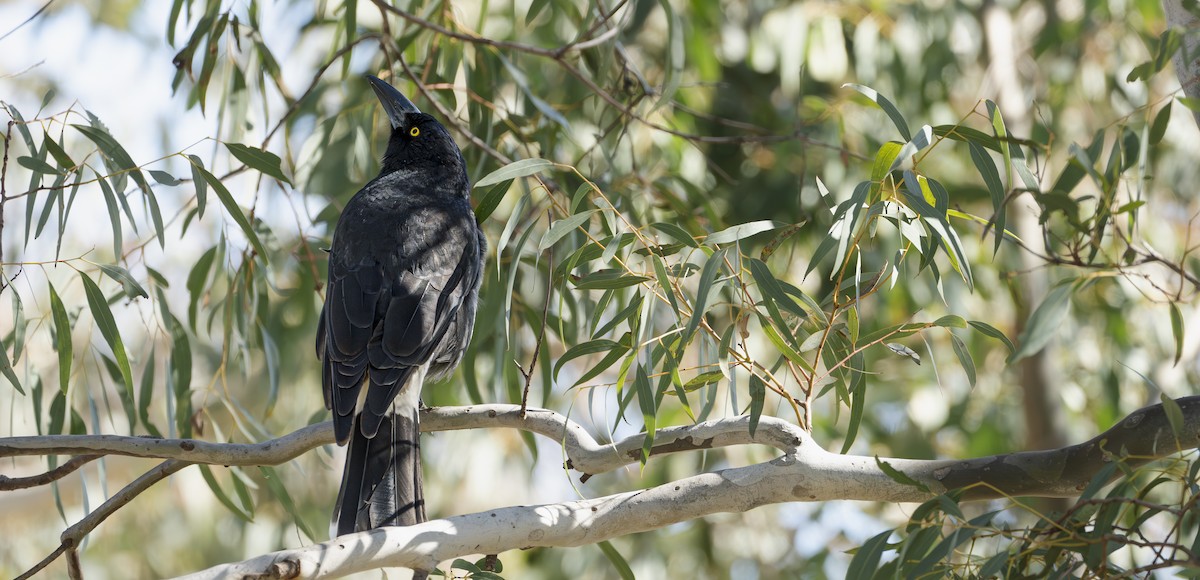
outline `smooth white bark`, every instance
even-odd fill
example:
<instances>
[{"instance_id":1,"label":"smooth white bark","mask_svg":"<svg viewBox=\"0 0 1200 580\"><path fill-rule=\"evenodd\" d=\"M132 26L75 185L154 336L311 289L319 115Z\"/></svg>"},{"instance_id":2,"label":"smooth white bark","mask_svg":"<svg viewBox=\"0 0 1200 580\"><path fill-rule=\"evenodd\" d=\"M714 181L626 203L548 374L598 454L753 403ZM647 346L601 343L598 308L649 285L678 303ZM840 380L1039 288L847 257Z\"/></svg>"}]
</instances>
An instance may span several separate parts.
<instances>
[{"instance_id":1,"label":"smooth white bark","mask_svg":"<svg viewBox=\"0 0 1200 580\"><path fill-rule=\"evenodd\" d=\"M1020 496L1064 497L1077 494L1116 453L1135 465L1200 445L1200 395L1177 400L1184 422L1174 429L1161 404L1141 409L1090 441L1059 449L1016 453L964 460L882 460L917 483L899 483L881 469L877 458L828 453L794 424L771 417L762 417L754 437L750 436L748 416L658 430L651 455L753 443L773 446L783 455L765 463L692 476L645 490L548 505L507 507L432 521L415 526L383 528L211 568L189 578L264 577L334 577L374 568L399 566L431 569L441 562L471 554L498 554L515 548L580 546L722 512L741 512L772 503L842 499L895 502L923 501L951 489L962 490L964 500ZM171 459L183 463L246 465L280 463L333 440L331 424L314 425L266 443L245 445L108 436L27 437L0 439L0 457L18 455L111 453ZM530 410L523 416L514 404L433 408L422 413L423 431L507 427L529 430L560 442L569 458L568 466L587 474L601 473L639 460L644 438L641 434L610 444L600 444L582 426L551 410Z\"/></svg>"}]
</instances>

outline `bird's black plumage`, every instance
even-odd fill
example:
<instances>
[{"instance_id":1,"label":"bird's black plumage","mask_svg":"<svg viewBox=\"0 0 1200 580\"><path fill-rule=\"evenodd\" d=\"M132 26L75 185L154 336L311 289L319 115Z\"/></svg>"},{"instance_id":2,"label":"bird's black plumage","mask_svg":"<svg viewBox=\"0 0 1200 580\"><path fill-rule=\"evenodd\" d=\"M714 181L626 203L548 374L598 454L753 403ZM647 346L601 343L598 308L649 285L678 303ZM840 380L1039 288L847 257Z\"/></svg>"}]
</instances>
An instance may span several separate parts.
<instances>
[{"instance_id":1,"label":"bird's black plumage","mask_svg":"<svg viewBox=\"0 0 1200 580\"><path fill-rule=\"evenodd\" d=\"M380 174L351 198L338 220L330 250L327 292L316 336L316 349L321 362L326 407L332 410L338 445L350 444L334 519L337 535L389 525L408 525L425 521L419 454L418 405L423 381L447 376L459 363L472 333L486 244L469 202L470 185L461 153L446 129L434 117L420 112L406 97L381 80L367 76L388 116L392 129Z\"/></svg>"}]
</instances>

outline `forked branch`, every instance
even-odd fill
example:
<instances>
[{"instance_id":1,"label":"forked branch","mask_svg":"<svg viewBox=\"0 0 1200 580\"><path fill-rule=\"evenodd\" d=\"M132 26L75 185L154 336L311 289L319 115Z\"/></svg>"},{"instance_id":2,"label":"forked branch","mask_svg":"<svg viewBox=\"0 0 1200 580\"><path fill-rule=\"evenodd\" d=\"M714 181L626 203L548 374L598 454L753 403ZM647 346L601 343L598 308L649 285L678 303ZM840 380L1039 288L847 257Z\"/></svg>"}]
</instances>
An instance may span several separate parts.
<instances>
[{"instance_id":1,"label":"forked branch","mask_svg":"<svg viewBox=\"0 0 1200 580\"><path fill-rule=\"evenodd\" d=\"M1162 404L1143 408L1088 442L1053 450L1021 452L966 460L924 460L886 459L830 453L817 445L805 431L786 421L763 416L752 437L747 416L658 430L651 455L750 444L765 444L782 452L782 456L764 463L698 475L645 490L558 504L504 508L427 522L417 526L374 530L295 550L283 551L197 573L196 578L292 571L305 577L336 576L378 567L399 566L431 569L439 562L468 554L491 553L536 546L579 546L722 512L740 512L767 504L797 501L857 500L899 502L924 500L950 490L963 490L963 498L973 500L1020 496L1069 497L1078 494L1106 464L1119 457L1134 466L1200 446L1200 395L1176 400L1183 421L1174 426ZM77 455L114 454L172 460L155 469L162 477L140 478L151 483L189 464L262 465L283 463L315 447L333 443L332 426L324 422L260 444L221 444L209 442L100 435L0 438L0 456L63 454ZM609 444L598 443L583 426L551 410L529 409L523 416L517 404L434 408L422 412L423 431L508 427L526 430L551 438L565 447L569 467L588 475L607 472L639 460L644 439L640 434ZM64 533L64 544L70 546L148 485L120 495L112 510L99 510ZM922 485L898 483L880 468L881 460Z\"/></svg>"}]
</instances>

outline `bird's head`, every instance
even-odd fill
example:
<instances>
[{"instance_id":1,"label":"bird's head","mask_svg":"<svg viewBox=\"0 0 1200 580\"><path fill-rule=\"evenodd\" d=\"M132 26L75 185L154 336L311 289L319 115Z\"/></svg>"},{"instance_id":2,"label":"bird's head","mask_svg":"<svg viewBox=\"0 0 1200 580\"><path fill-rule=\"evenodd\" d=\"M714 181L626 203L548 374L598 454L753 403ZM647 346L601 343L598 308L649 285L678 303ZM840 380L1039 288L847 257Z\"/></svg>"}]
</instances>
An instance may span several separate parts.
<instances>
[{"instance_id":1,"label":"bird's head","mask_svg":"<svg viewBox=\"0 0 1200 580\"><path fill-rule=\"evenodd\" d=\"M465 162L459 149L445 127L432 116L421 112L414 104L399 91L381 79L370 75L366 76L389 119L392 130L381 168L381 176L403 168L449 171L454 174L460 174L465 178Z\"/></svg>"}]
</instances>

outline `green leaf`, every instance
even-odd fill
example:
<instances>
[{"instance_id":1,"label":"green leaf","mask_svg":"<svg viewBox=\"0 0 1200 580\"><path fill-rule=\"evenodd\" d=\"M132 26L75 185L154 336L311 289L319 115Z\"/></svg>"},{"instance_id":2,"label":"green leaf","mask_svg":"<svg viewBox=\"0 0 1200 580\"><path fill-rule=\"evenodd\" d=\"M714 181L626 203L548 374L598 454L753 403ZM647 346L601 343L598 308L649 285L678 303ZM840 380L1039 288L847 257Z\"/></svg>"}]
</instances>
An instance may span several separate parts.
<instances>
[{"instance_id":1,"label":"green leaf","mask_svg":"<svg viewBox=\"0 0 1200 580\"><path fill-rule=\"evenodd\" d=\"M865 579L874 577L879 565L883 551L887 548L889 538L894 532L889 529L869 539L858 548L847 570L846 578L858 578Z\"/></svg>"},{"instance_id":2,"label":"green leaf","mask_svg":"<svg viewBox=\"0 0 1200 580\"><path fill-rule=\"evenodd\" d=\"M656 255L651 255L651 259L655 267L656 278L671 307L671 312L677 322L680 318L681 314L675 290L670 281L668 272L662 259Z\"/></svg>"},{"instance_id":3,"label":"green leaf","mask_svg":"<svg viewBox=\"0 0 1200 580\"><path fill-rule=\"evenodd\" d=\"M587 210L554 222L547 232L543 235L538 248L539 252L544 251L571 232L574 231L589 220L591 216L599 210Z\"/></svg>"},{"instance_id":4,"label":"green leaf","mask_svg":"<svg viewBox=\"0 0 1200 580\"><path fill-rule=\"evenodd\" d=\"M980 321L967 321L970 326L980 333L1003 342L1009 351L1010 355L1016 351L1015 347L1004 333L987 323Z\"/></svg>"},{"instance_id":5,"label":"green leaf","mask_svg":"<svg viewBox=\"0 0 1200 580\"><path fill-rule=\"evenodd\" d=\"M150 175L157 183L168 186L174 186L178 185L182 182L169 173L159 170L149 170Z\"/></svg>"},{"instance_id":6,"label":"green leaf","mask_svg":"<svg viewBox=\"0 0 1200 580\"><path fill-rule=\"evenodd\" d=\"M53 284L48 281L49 293L59 364L60 391L65 395L69 386L73 351L72 350L71 329L65 308Z\"/></svg>"},{"instance_id":7,"label":"green leaf","mask_svg":"<svg viewBox=\"0 0 1200 580\"><path fill-rule=\"evenodd\" d=\"M476 188L497 184L504 181L533 175L557 166L555 163L544 159L536 158L517 160L481 178L475 185Z\"/></svg>"},{"instance_id":8,"label":"green leaf","mask_svg":"<svg viewBox=\"0 0 1200 580\"><path fill-rule=\"evenodd\" d=\"M666 56L663 68L664 76L661 82L661 89L656 94L657 99L650 111L655 112L661 107L673 101L684 77L684 69L687 57L686 43L690 27L684 24L680 13L669 0L659 0L658 4L662 9L667 25L666 38L664 43Z\"/></svg>"},{"instance_id":9,"label":"green leaf","mask_svg":"<svg viewBox=\"0 0 1200 580\"><path fill-rule=\"evenodd\" d=\"M73 124L72 127L84 134L87 138L97 145L110 168L127 172L147 195L150 195L150 187L141 171L123 147L104 129L85 125Z\"/></svg>"},{"instance_id":10,"label":"green leaf","mask_svg":"<svg viewBox=\"0 0 1200 580\"><path fill-rule=\"evenodd\" d=\"M759 259L765 262L782 244L785 241L800 231L808 222L808 220L802 220L801 222L782 227L778 233L765 245L760 252Z\"/></svg>"},{"instance_id":11,"label":"green leaf","mask_svg":"<svg viewBox=\"0 0 1200 580\"><path fill-rule=\"evenodd\" d=\"M597 544L623 580L635 580L636 578L628 563L623 557L612 545L609 541L602 541Z\"/></svg>"},{"instance_id":12,"label":"green leaf","mask_svg":"<svg viewBox=\"0 0 1200 580\"><path fill-rule=\"evenodd\" d=\"M884 472L892 480L903 485L914 487L920 490L928 493L932 493L930 489L924 484L910 477L892 466L886 461L882 460L877 456L875 456L875 461L880 470Z\"/></svg>"},{"instance_id":13,"label":"green leaf","mask_svg":"<svg viewBox=\"0 0 1200 580\"><path fill-rule=\"evenodd\" d=\"M100 264L99 267L104 274L121 284L126 295L132 298L141 297L149 297L147 292L132 276L129 272L120 266L105 264Z\"/></svg>"},{"instance_id":14,"label":"green leaf","mask_svg":"<svg viewBox=\"0 0 1200 580\"><path fill-rule=\"evenodd\" d=\"M785 358L809 372L814 372L810 363L803 358L797 350L787 343L774 326L766 322L767 318L763 317L763 331L770 341L780 352Z\"/></svg>"},{"instance_id":15,"label":"green leaf","mask_svg":"<svg viewBox=\"0 0 1200 580\"><path fill-rule=\"evenodd\" d=\"M910 348L904 345L897 343L886 343L885 346L895 354L909 358L919 366L921 363L920 355Z\"/></svg>"},{"instance_id":16,"label":"green leaf","mask_svg":"<svg viewBox=\"0 0 1200 580\"><path fill-rule=\"evenodd\" d=\"M1200 98L1188 97L1177 97L1176 100L1192 111L1195 112L1200 112Z\"/></svg>"},{"instance_id":17,"label":"green leaf","mask_svg":"<svg viewBox=\"0 0 1200 580\"><path fill-rule=\"evenodd\" d=\"M933 137L933 129L928 125L923 125L909 142L904 143L896 155L887 171L888 173L901 167L907 160L911 158L917 153L925 149L932 143Z\"/></svg>"},{"instance_id":18,"label":"green leaf","mask_svg":"<svg viewBox=\"0 0 1200 580\"><path fill-rule=\"evenodd\" d=\"M25 393L22 387L19 379L15 372L8 355L7 349L0 343L0 374L3 374L18 392L24 397Z\"/></svg>"},{"instance_id":19,"label":"green leaf","mask_svg":"<svg viewBox=\"0 0 1200 580\"><path fill-rule=\"evenodd\" d=\"M57 175L62 175L63 171L38 158L26 156L21 156L17 158L17 163L37 173Z\"/></svg>"},{"instance_id":20,"label":"green leaf","mask_svg":"<svg viewBox=\"0 0 1200 580\"><path fill-rule=\"evenodd\" d=\"M1168 101L1166 105L1161 108L1152 121L1151 128L1149 134L1149 141L1150 145L1157 145L1163 138L1169 122L1171 108L1171 102Z\"/></svg>"},{"instance_id":21,"label":"green leaf","mask_svg":"<svg viewBox=\"0 0 1200 580\"><path fill-rule=\"evenodd\" d=\"M80 273L80 278L83 283L89 307L104 339L114 354L124 387L131 402L133 398L134 384L130 365L127 354L115 320L108 305L107 299L96 283L86 274Z\"/></svg>"},{"instance_id":22,"label":"green leaf","mask_svg":"<svg viewBox=\"0 0 1200 580\"><path fill-rule=\"evenodd\" d=\"M992 159L982 147L974 143L969 143L970 156L977 170L987 187L992 203L994 215L994 253L999 251L1002 240L1001 232L1005 232L1006 224L1006 214L1004 205L1005 199L1005 189Z\"/></svg>"},{"instance_id":23,"label":"green leaf","mask_svg":"<svg viewBox=\"0 0 1200 580\"><path fill-rule=\"evenodd\" d=\"M1001 153L1001 146L996 137L970 127L959 125L940 125L932 128L935 135L966 143L972 143L993 151Z\"/></svg>"},{"instance_id":24,"label":"green leaf","mask_svg":"<svg viewBox=\"0 0 1200 580\"><path fill-rule=\"evenodd\" d=\"M495 210L511 188L512 180L504 180L493 187L485 194L478 204L475 209L476 218L479 223L483 223Z\"/></svg>"},{"instance_id":25,"label":"green leaf","mask_svg":"<svg viewBox=\"0 0 1200 580\"><path fill-rule=\"evenodd\" d=\"M977 378L975 365L969 350L963 341L957 336L951 333L952 345L955 354L968 378L970 386L975 387Z\"/></svg>"},{"instance_id":26,"label":"green leaf","mask_svg":"<svg viewBox=\"0 0 1200 580\"><path fill-rule=\"evenodd\" d=\"M156 366L155 352L153 348L151 352L146 359L146 365L143 370L137 403L138 417L149 433L155 437L162 437L161 433L152 423L149 416L149 408L153 398L153 394L156 378L155 374Z\"/></svg>"},{"instance_id":27,"label":"green leaf","mask_svg":"<svg viewBox=\"0 0 1200 580\"><path fill-rule=\"evenodd\" d=\"M232 483L236 494L243 507L249 514L253 515L254 511L254 502L245 483L249 481L249 476L239 467L231 467L230 470Z\"/></svg>"},{"instance_id":28,"label":"green leaf","mask_svg":"<svg viewBox=\"0 0 1200 580\"><path fill-rule=\"evenodd\" d=\"M865 357L860 351L851 357L848 371L852 373L849 386L850 416L844 441L840 453L845 454L850 450L857 436L866 406L866 373L862 371L865 367Z\"/></svg>"},{"instance_id":29,"label":"green leaf","mask_svg":"<svg viewBox=\"0 0 1200 580\"><path fill-rule=\"evenodd\" d=\"M214 246L201 255L188 274L186 285L189 295L188 323L194 330L196 327L196 317L200 298L204 293L209 274L217 252L217 246Z\"/></svg>"},{"instance_id":30,"label":"green leaf","mask_svg":"<svg viewBox=\"0 0 1200 580\"><path fill-rule=\"evenodd\" d=\"M759 259L749 258L745 260L758 287L764 298L772 300L782 308L801 318L807 317L807 313L787 295L782 286L770 271L768 266Z\"/></svg>"},{"instance_id":31,"label":"green leaf","mask_svg":"<svg viewBox=\"0 0 1200 580\"><path fill-rule=\"evenodd\" d=\"M749 392L751 400L750 407L749 432L752 438L753 437L761 417L765 403L766 393L765 382L755 374L751 373L749 380Z\"/></svg>"},{"instance_id":32,"label":"green leaf","mask_svg":"<svg viewBox=\"0 0 1200 580\"><path fill-rule=\"evenodd\" d=\"M279 348L264 326L259 328L263 352L268 374L268 394L264 415L269 417L271 415L278 397L280 372L280 355Z\"/></svg>"},{"instance_id":33,"label":"green leaf","mask_svg":"<svg viewBox=\"0 0 1200 580\"><path fill-rule=\"evenodd\" d=\"M25 344L25 338L27 326L27 322L24 313L23 305L18 292L14 291L9 292L12 299L13 342L12 346L13 350L12 361L20 360ZM6 283L12 284L11 280Z\"/></svg>"},{"instance_id":34,"label":"green leaf","mask_svg":"<svg viewBox=\"0 0 1200 580\"><path fill-rule=\"evenodd\" d=\"M503 577L498 574L481 569L481 564L485 560L480 558L476 563L472 563L460 558L452 563L451 568L465 571L469 573L463 578L469 578L472 580L503 580ZM450 578L455 576L448 575L445 577ZM433 575L440 575L435 571ZM496 560L497 564L500 561Z\"/></svg>"},{"instance_id":35,"label":"green leaf","mask_svg":"<svg viewBox=\"0 0 1200 580\"><path fill-rule=\"evenodd\" d=\"M769 220L763 220L736 225L709 235L704 240L704 245L710 245L730 243L736 241L764 232L770 231L779 228L782 224Z\"/></svg>"},{"instance_id":36,"label":"green leaf","mask_svg":"<svg viewBox=\"0 0 1200 580\"><path fill-rule=\"evenodd\" d=\"M683 385L683 389L687 392L692 392L708 385L717 383L724 379L724 374L720 371L711 371L702 373L689 380Z\"/></svg>"},{"instance_id":37,"label":"green leaf","mask_svg":"<svg viewBox=\"0 0 1200 580\"><path fill-rule=\"evenodd\" d=\"M1160 34L1156 47L1153 64L1155 72L1162 71L1170 60L1179 50L1183 40L1182 35L1179 29L1173 27L1169 27Z\"/></svg>"},{"instance_id":38,"label":"green leaf","mask_svg":"<svg viewBox=\"0 0 1200 580\"><path fill-rule=\"evenodd\" d=\"M1154 74L1153 66L1153 62L1148 61L1140 64L1131 69L1127 75L1125 81L1131 83L1140 80L1148 79Z\"/></svg>"},{"instance_id":39,"label":"green leaf","mask_svg":"<svg viewBox=\"0 0 1200 580\"><path fill-rule=\"evenodd\" d=\"M644 466L650 455L656 431L656 398L644 366L638 365L635 376L635 389L643 416L646 432L642 450L641 462Z\"/></svg>"},{"instance_id":40,"label":"green leaf","mask_svg":"<svg viewBox=\"0 0 1200 580\"><path fill-rule=\"evenodd\" d=\"M872 88L857 84L849 83L842 86L845 88L850 88L855 90L867 97L868 99L877 105L884 111L894 124L903 138L907 141L912 138L909 128L903 116L892 102Z\"/></svg>"},{"instance_id":41,"label":"green leaf","mask_svg":"<svg viewBox=\"0 0 1200 580\"><path fill-rule=\"evenodd\" d=\"M947 220L946 216L949 199L949 194L941 184L932 178L918 177L911 169L903 172L905 186L903 193L906 204L920 215L922 221L928 228L936 233L953 267L961 276L969 289L973 289L973 275L959 236ZM932 206L928 199L933 199L936 203Z\"/></svg>"},{"instance_id":42,"label":"green leaf","mask_svg":"<svg viewBox=\"0 0 1200 580\"><path fill-rule=\"evenodd\" d=\"M1085 500L1094 497L1112 478L1118 467L1121 462L1110 457L1105 464L1094 476L1079 496L1079 500Z\"/></svg>"},{"instance_id":43,"label":"green leaf","mask_svg":"<svg viewBox=\"0 0 1200 580\"><path fill-rule=\"evenodd\" d=\"M1160 392L1159 396L1166 416L1171 427L1173 433L1177 439L1182 439L1184 432L1184 416L1181 408L1175 400L1169 397L1164 393Z\"/></svg>"},{"instance_id":44,"label":"green leaf","mask_svg":"<svg viewBox=\"0 0 1200 580\"><path fill-rule=\"evenodd\" d=\"M1075 280L1066 280L1053 288L1030 316L1018 340L1019 346L1015 352L1009 357L1008 362L1012 363L1037 353L1059 332L1069 310L1070 302L1070 297L1075 287Z\"/></svg>"},{"instance_id":45,"label":"green leaf","mask_svg":"<svg viewBox=\"0 0 1200 580\"><path fill-rule=\"evenodd\" d=\"M277 179L291 185L291 183L283 173L281 167L281 159L273 153L247 145L234 143L223 143L226 147L239 161L269 177Z\"/></svg>"},{"instance_id":46,"label":"green leaf","mask_svg":"<svg viewBox=\"0 0 1200 580\"><path fill-rule=\"evenodd\" d=\"M197 165L192 165L213 189L231 217L238 225L249 240L264 263L268 261L268 256L265 249L250 223L230 193L218 178L204 168Z\"/></svg>"},{"instance_id":47,"label":"green leaf","mask_svg":"<svg viewBox=\"0 0 1200 580\"><path fill-rule=\"evenodd\" d=\"M342 23L345 34L344 39L344 48L347 49L342 58L342 78L346 77L350 67L351 59L353 55L351 50L352 44L359 36L356 18L358 10L357 4L357 0L346 0L342 5Z\"/></svg>"},{"instance_id":48,"label":"green leaf","mask_svg":"<svg viewBox=\"0 0 1200 580\"><path fill-rule=\"evenodd\" d=\"M220 486L208 465L202 464L198 464L203 478L219 502L241 519L248 522L252 522L253 518L250 514L237 507Z\"/></svg>"},{"instance_id":49,"label":"green leaf","mask_svg":"<svg viewBox=\"0 0 1200 580\"><path fill-rule=\"evenodd\" d=\"M1173 302L1169 302L1169 310L1173 336L1175 344L1175 350L1174 365L1178 365L1183 351L1184 333L1184 325L1181 313L1177 304Z\"/></svg>"},{"instance_id":50,"label":"green leaf","mask_svg":"<svg viewBox=\"0 0 1200 580\"><path fill-rule=\"evenodd\" d=\"M275 469L269 466L259 466L260 471L264 477L268 487L276 497L280 500L288 514L292 516L298 528L311 540L315 540L317 537L309 527L300 515L292 499L283 485Z\"/></svg>"},{"instance_id":51,"label":"green leaf","mask_svg":"<svg viewBox=\"0 0 1200 580\"><path fill-rule=\"evenodd\" d=\"M45 148L62 168L71 169L75 168L77 165L73 160L54 139L47 135L43 142Z\"/></svg>"},{"instance_id":52,"label":"green leaf","mask_svg":"<svg viewBox=\"0 0 1200 580\"><path fill-rule=\"evenodd\" d=\"M650 227L673 238L690 247L697 248L699 245L694 237L681 227L675 224L664 222L650 223Z\"/></svg>"},{"instance_id":53,"label":"green leaf","mask_svg":"<svg viewBox=\"0 0 1200 580\"><path fill-rule=\"evenodd\" d=\"M557 379L561 368L568 362L576 358L598 353L610 351L621 346L618 342L606 339L598 339L574 345L560 356L554 367L553 372L554 378Z\"/></svg>"},{"instance_id":54,"label":"green leaf","mask_svg":"<svg viewBox=\"0 0 1200 580\"><path fill-rule=\"evenodd\" d=\"M592 274L586 275L574 282L577 288L583 290L603 290L623 288L636 285L651 279L650 277L637 275L626 275L620 270L602 270Z\"/></svg>"},{"instance_id":55,"label":"green leaf","mask_svg":"<svg viewBox=\"0 0 1200 580\"><path fill-rule=\"evenodd\" d=\"M882 144L877 151L872 164L871 173L871 193L875 195L881 188L883 179L888 176L896 164L899 154L903 147L902 143L895 141L889 141Z\"/></svg>"},{"instance_id":56,"label":"green leaf","mask_svg":"<svg viewBox=\"0 0 1200 580\"><path fill-rule=\"evenodd\" d=\"M955 315L946 315L939 318L933 322L933 326L948 328L967 328L967 323L961 316Z\"/></svg>"},{"instance_id":57,"label":"green leaf","mask_svg":"<svg viewBox=\"0 0 1200 580\"><path fill-rule=\"evenodd\" d=\"M119 258L122 254L123 241L122 232L122 225L118 207L118 194L114 193L107 181L97 173L96 175L105 201L113 237L113 252L114 258ZM124 201L123 195L120 201Z\"/></svg>"},{"instance_id":58,"label":"green leaf","mask_svg":"<svg viewBox=\"0 0 1200 580\"><path fill-rule=\"evenodd\" d=\"M199 217L203 217L206 206L207 194L207 182L202 172L203 164L200 158L194 155L187 155L191 165L192 181L196 191L197 208Z\"/></svg>"},{"instance_id":59,"label":"green leaf","mask_svg":"<svg viewBox=\"0 0 1200 580\"><path fill-rule=\"evenodd\" d=\"M630 318L639 312L644 301L643 296L639 293L629 304L616 314L606 323L592 333L593 337L604 335L612 330L623 321ZM598 310L597 314L601 313Z\"/></svg>"},{"instance_id":60,"label":"green leaf","mask_svg":"<svg viewBox=\"0 0 1200 580\"><path fill-rule=\"evenodd\" d=\"M525 25L527 26L540 15L549 4L549 0L532 0L525 17Z\"/></svg>"},{"instance_id":61,"label":"green leaf","mask_svg":"<svg viewBox=\"0 0 1200 580\"><path fill-rule=\"evenodd\" d=\"M630 348L626 343L629 338L623 338L621 344L609 352L601 361L594 365L581 375L575 382L573 386L577 386L583 384L597 376L609 368L619 359L627 354ZM624 367L620 375L623 380L624 374ZM629 337L629 333L626 333L625 337ZM629 360L633 360L631 356Z\"/></svg>"},{"instance_id":62,"label":"green leaf","mask_svg":"<svg viewBox=\"0 0 1200 580\"><path fill-rule=\"evenodd\" d=\"M708 299L717 275L724 264L725 248L713 253L703 266L693 305L693 312L682 337L684 346L690 342L708 308Z\"/></svg>"}]
</instances>

